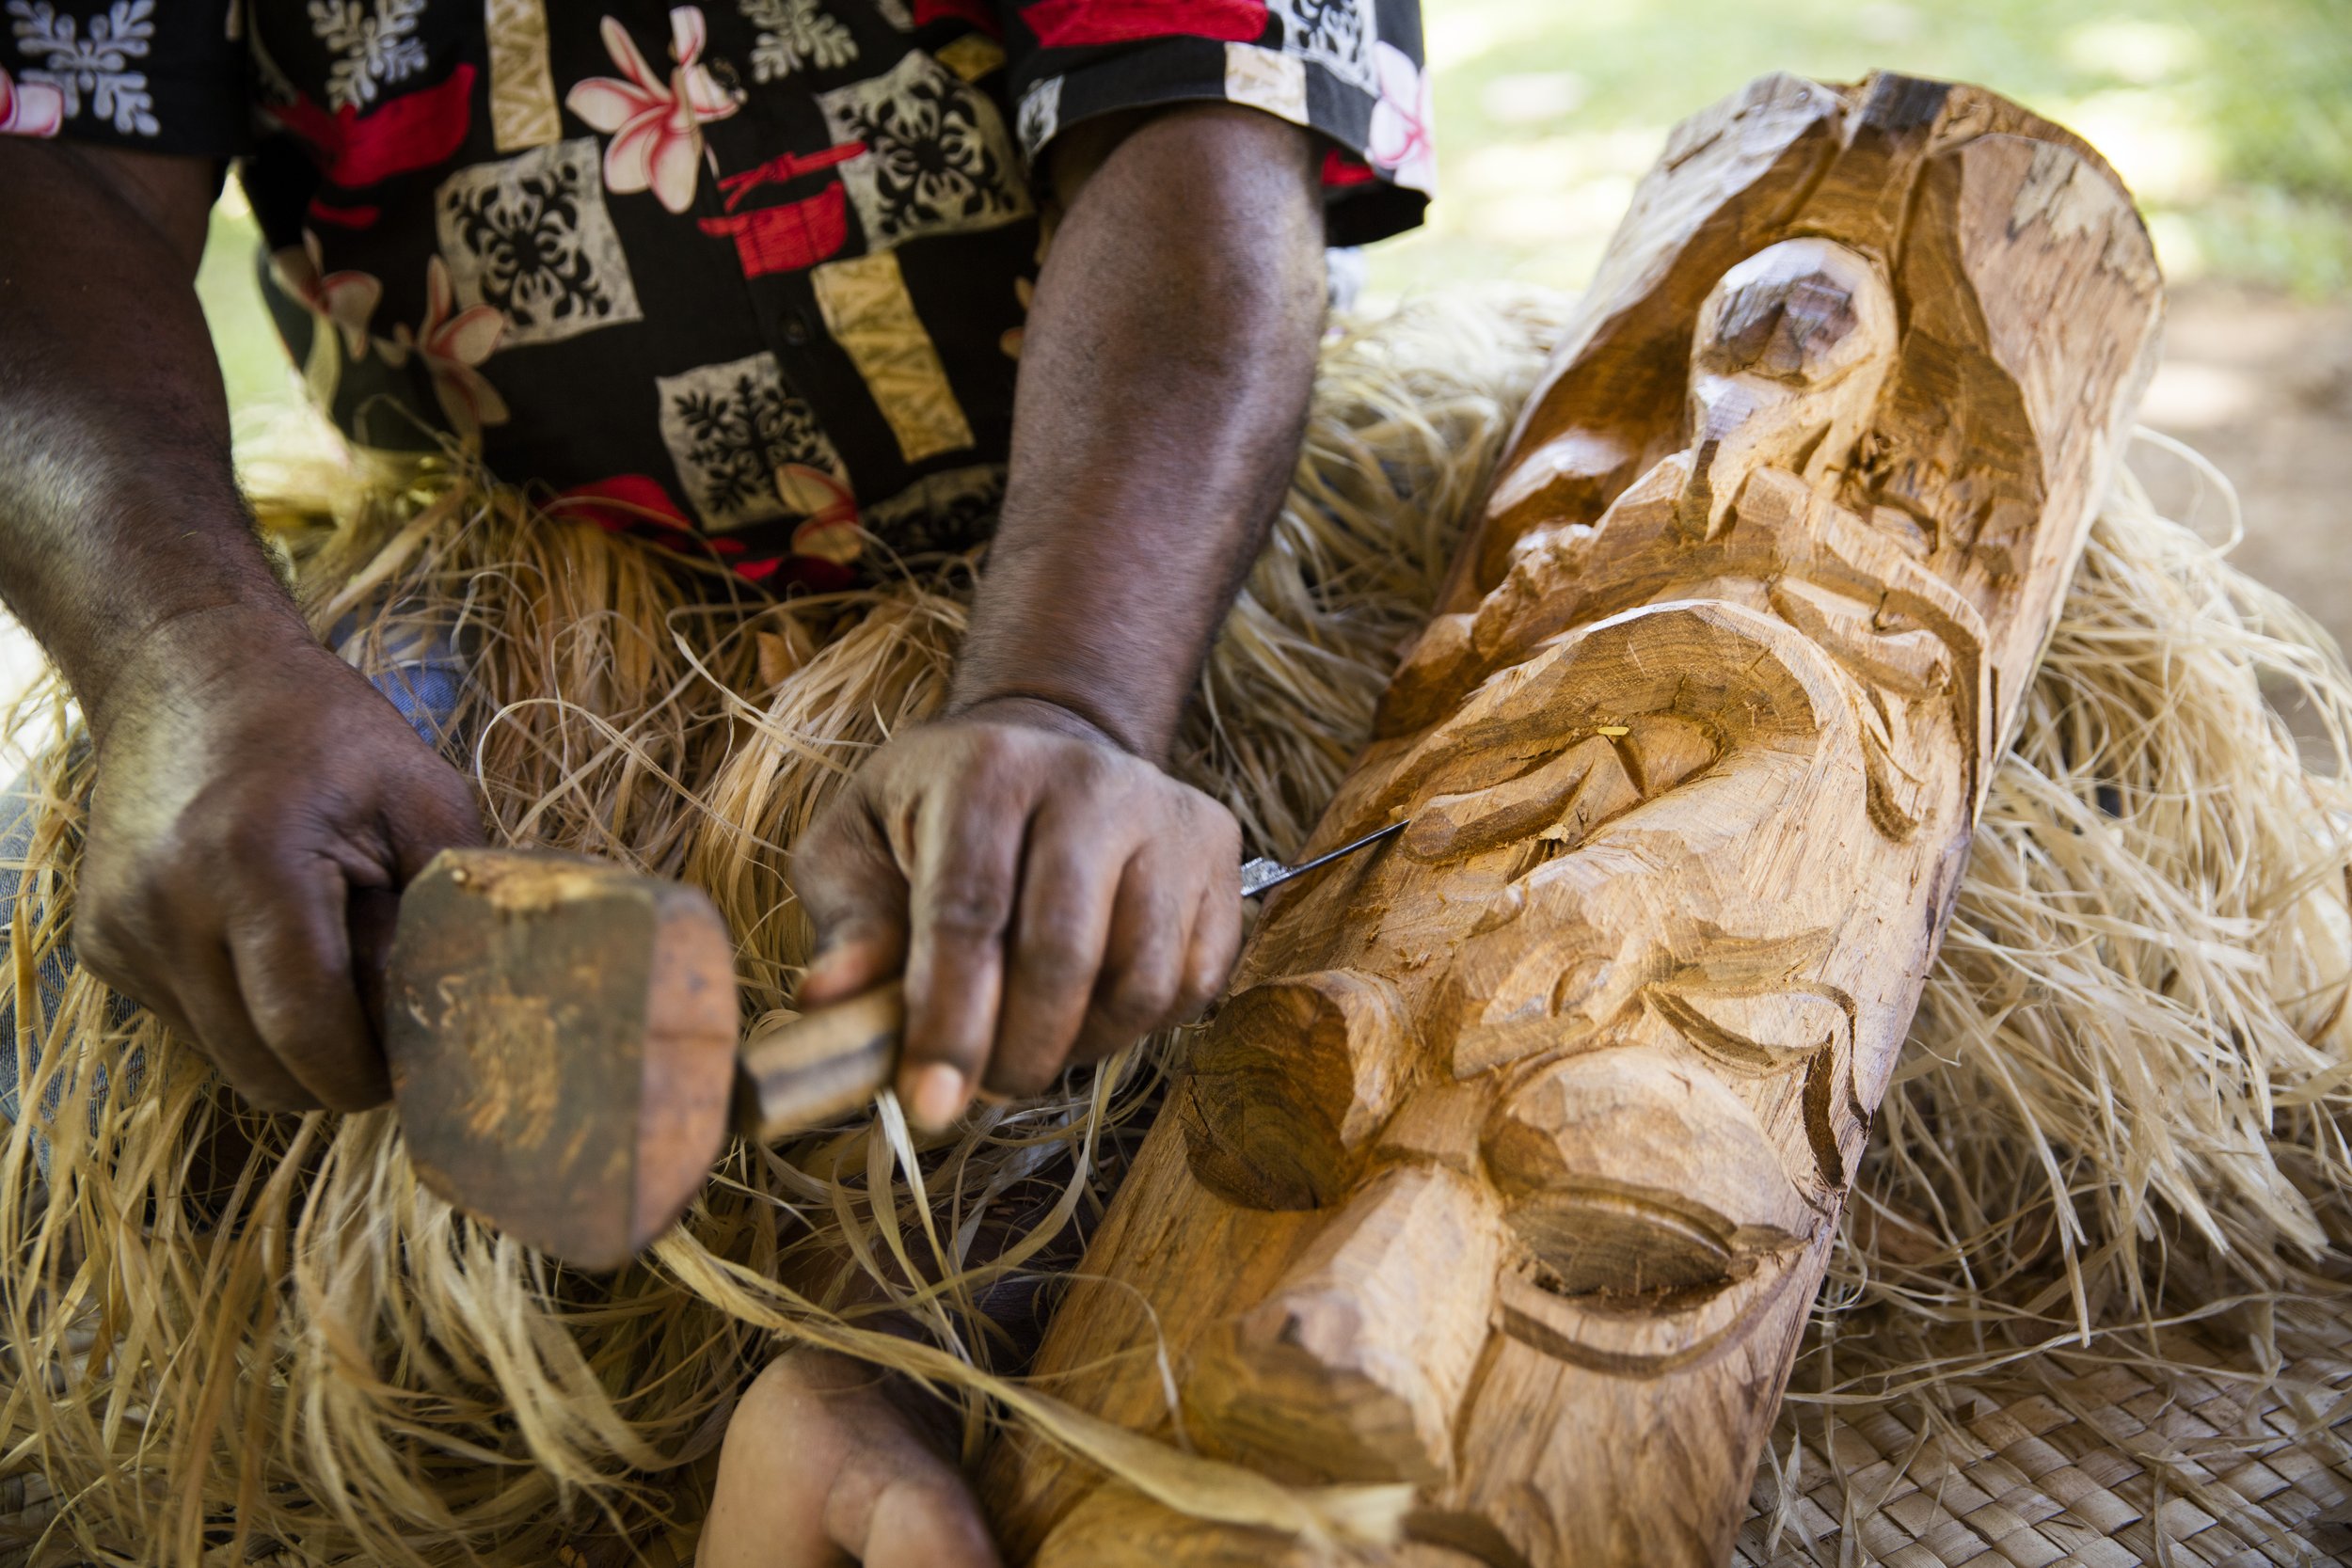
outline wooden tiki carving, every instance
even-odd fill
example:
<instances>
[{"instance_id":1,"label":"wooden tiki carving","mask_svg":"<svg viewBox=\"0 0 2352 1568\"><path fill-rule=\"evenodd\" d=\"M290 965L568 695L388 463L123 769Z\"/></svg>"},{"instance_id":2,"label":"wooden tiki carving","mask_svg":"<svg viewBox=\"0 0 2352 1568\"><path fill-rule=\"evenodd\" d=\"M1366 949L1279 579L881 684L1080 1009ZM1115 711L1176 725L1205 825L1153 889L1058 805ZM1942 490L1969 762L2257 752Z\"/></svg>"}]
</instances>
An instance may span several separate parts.
<instances>
[{"instance_id":1,"label":"wooden tiki carving","mask_svg":"<svg viewBox=\"0 0 2352 1568\"><path fill-rule=\"evenodd\" d=\"M1657 1568L1724 1561L1861 1152L1952 903L1980 799L2153 360L2162 291L2144 230L2112 170L2073 135L1979 89L1883 75L1852 89L1775 76L1680 127L1645 183L1514 442L1434 621L1393 681L1374 742L1321 823L1321 847L1409 816L1398 841L1278 895L1050 1331L1040 1370L1054 1390L1117 1422L1175 1435L1154 1338L1164 1335L1186 1440L1292 1481L1412 1482L1418 1500L1394 1561L1438 1568ZM993 1458L991 1494L1010 1550L1044 1565L1305 1562L1305 1547L1185 1519L1027 1446Z\"/></svg>"}]
</instances>

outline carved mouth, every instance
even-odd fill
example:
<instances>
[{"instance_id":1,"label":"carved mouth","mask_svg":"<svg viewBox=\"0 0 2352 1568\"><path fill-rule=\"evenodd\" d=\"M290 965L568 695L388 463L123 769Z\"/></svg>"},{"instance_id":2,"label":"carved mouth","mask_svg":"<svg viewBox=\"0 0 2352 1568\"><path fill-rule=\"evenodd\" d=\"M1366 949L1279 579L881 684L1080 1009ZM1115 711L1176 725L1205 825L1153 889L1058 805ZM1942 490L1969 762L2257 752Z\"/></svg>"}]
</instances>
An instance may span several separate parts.
<instances>
[{"instance_id":1,"label":"carved mouth","mask_svg":"<svg viewBox=\"0 0 2352 1568\"><path fill-rule=\"evenodd\" d=\"M1750 1254L1734 1264L1738 1277L1708 1286L1662 1291L1645 1296L1602 1293L1565 1294L1551 1282L1509 1274L1499 1284L1495 1322L1501 1331L1546 1356L1617 1375L1652 1377L1704 1362L1725 1348L1740 1331L1770 1312L1800 1273L1806 1249L1800 1244L1783 1251Z\"/></svg>"},{"instance_id":2,"label":"carved mouth","mask_svg":"<svg viewBox=\"0 0 2352 1568\"><path fill-rule=\"evenodd\" d=\"M1701 1207L1622 1186L1594 1183L1554 1190L1513 1208L1509 1223L1538 1259L1559 1293L1570 1296L1597 1295L1642 1299L1694 1290L1719 1289L1753 1272L1758 1258L1798 1247L1802 1239L1769 1227L1741 1227Z\"/></svg>"}]
</instances>

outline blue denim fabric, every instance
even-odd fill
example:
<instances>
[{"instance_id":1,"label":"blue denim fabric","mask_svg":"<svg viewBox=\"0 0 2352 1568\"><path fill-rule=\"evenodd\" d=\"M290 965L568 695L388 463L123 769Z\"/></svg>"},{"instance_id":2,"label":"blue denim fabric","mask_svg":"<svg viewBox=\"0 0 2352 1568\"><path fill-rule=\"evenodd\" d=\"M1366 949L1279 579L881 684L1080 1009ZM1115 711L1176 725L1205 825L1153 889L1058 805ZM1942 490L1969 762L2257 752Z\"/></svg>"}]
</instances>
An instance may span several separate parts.
<instances>
[{"instance_id":1,"label":"blue denim fabric","mask_svg":"<svg viewBox=\"0 0 2352 1568\"><path fill-rule=\"evenodd\" d=\"M394 649L394 660L372 681L429 746L439 746L466 689L465 663L444 636L419 633L408 647ZM0 797L0 965L8 962L13 912L22 890L38 820L38 798L22 777ZM20 1117L17 1023L13 1000L0 996L0 1117L13 1122ZM45 958L35 972L43 1017L54 1017L74 965L70 950L62 946ZM115 995L110 1002L109 1022L118 1026L128 1022L136 1007L129 999ZM345 628L339 628L334 641L341 642ZM40 1153L46 1165L45 1139ZM77 749L87 742L76 737ZM103 1080L96 1093L104 1094Z\"/></svg>"}]
</instances>

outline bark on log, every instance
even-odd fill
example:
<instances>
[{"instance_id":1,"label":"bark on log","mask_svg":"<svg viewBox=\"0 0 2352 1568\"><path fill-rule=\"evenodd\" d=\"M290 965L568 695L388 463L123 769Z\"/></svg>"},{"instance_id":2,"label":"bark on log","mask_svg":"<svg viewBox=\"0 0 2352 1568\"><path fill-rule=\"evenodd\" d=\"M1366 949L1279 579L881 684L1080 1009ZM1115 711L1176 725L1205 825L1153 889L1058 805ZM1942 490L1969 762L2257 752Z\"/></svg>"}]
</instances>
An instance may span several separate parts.
<instances>
[{"instance_id":1,"label":"bark on log","mask_svg":"<svg viewBox=\"0 0 2352 1568\"><path fill-rule=\"evenodd\" d=\"M2144 230L2113 171L2074 136L1981 89L1883 75L1849 89L1773 76L1681 126L1641 189L1546 385L1532 403L1434 621L1394 680L1375 741L1320 825L1320 847L1411 816L1395 845L1279 895L1050 1330L1039 1370L1057 1394L1134 1429L1174 1434L1153 1344L1164 1336L1190 1441L1292 1481L1410 1481L1420 1497L1396 1563L1660 1567L1724 1561L1864 1144L1950 909L1979 805L2154 358L2162 290ZM1301 1547L1183 1519L1028 1444L993 1455L988 1492L1014 1560L1067 1564L1287 1563Z\"/></svg>"}]
</instances>

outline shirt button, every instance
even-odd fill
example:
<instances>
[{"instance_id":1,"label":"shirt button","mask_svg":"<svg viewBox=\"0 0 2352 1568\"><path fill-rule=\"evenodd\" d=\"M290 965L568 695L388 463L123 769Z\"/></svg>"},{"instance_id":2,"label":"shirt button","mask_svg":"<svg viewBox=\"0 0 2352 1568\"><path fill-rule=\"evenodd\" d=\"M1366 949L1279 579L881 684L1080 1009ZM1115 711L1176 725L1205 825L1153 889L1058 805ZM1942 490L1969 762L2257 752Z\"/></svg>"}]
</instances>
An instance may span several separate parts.
<instances>
[{"instance_id":1,"label":"shirt button","mask_svg":"<svg viewBox=\"0 0 2352 1568\"><path fill-rule=\"evenodd\" d=\"M783 315L780 330L784 342L795 347L803 346L810 341L810 331L803 316L797 310L787 310Z\"/></svg>"}]
</instances>

